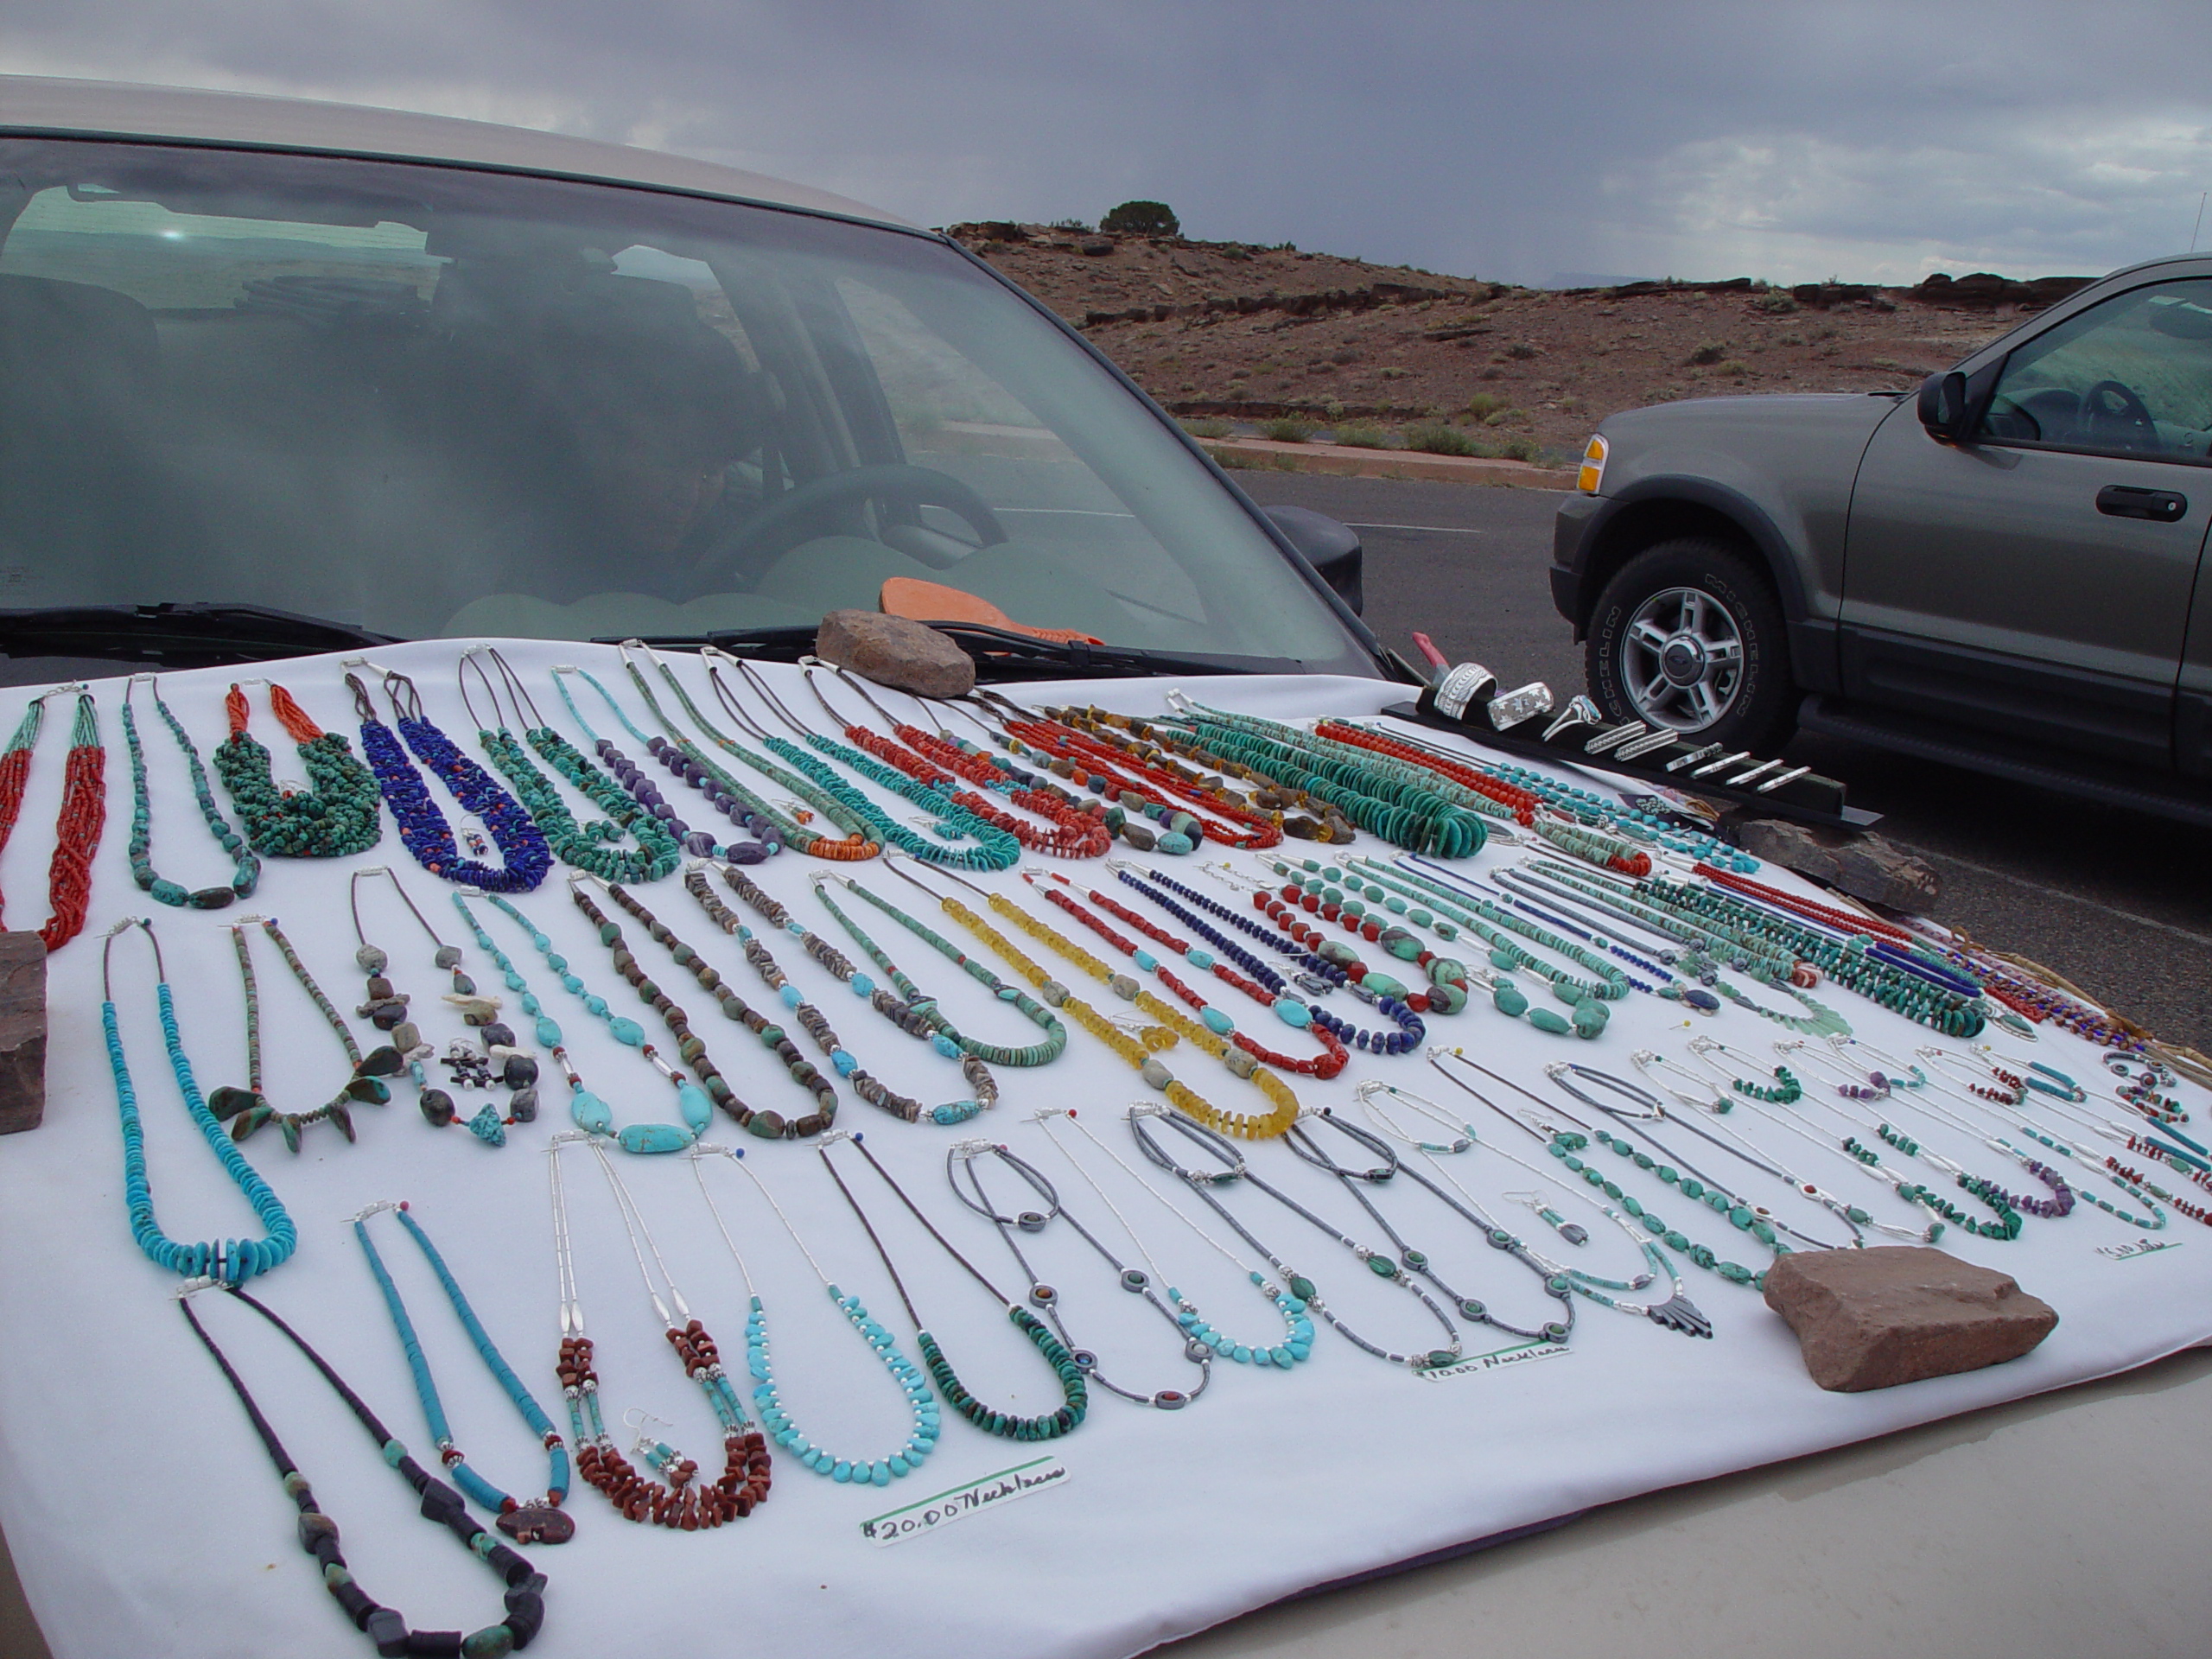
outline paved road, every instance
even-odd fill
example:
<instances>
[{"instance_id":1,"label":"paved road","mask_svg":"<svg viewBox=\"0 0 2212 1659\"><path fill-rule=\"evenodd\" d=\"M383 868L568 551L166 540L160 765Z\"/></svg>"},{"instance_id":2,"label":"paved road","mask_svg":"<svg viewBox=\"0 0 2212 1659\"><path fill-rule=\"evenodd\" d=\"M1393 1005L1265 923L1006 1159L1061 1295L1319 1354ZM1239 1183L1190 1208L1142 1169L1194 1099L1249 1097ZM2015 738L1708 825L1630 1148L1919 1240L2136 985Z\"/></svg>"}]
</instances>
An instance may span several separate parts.
<instances>
[{"instance_id":1,"label":"paved road","mask_svg":"<svg viewBox=\"0 0 2212 1659\"><path fill-rule=\"evenodd\" d=\"M1885 814L1882 830L1931 861L1944 884L1936 917L1993 945L2040 962L2162 1036L2212 1052L2212 834L1823 737L1797 739L1789 757L1848 782L1853 803ZM1478 659L1509 685L1541 677L1562 694L1582 686L1581 651L1552 607L1545 578L1556 495L1547 491L1248 472L1237 477L1261 503L1303 505L1359 526L1366 548L1367 619L1384 642L1414 656L1408 633L1421 627L1454 660Z\"/></svg>"}]
</instances>

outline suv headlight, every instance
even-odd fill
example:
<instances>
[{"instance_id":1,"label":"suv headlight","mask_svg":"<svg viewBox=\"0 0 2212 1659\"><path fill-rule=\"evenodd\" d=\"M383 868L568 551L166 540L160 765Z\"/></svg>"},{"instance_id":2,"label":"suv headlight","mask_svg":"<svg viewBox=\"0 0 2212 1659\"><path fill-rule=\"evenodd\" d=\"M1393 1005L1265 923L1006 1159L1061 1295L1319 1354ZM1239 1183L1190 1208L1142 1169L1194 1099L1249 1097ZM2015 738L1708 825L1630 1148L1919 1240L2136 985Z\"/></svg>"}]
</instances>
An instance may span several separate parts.
<instances>
[{"instance_id":1,"label":"suv headlight","mask_svg":"<svg viewBox=\"0 0 2212 1659\"><path fill-rule=\"evenodd\" d=\"M1586 445L1578 474L1577 489L1582 493L1596 494L1601 488L1609 448L1607 442L1601 435L1593 435Z\"/></svg>"}]
</instances>

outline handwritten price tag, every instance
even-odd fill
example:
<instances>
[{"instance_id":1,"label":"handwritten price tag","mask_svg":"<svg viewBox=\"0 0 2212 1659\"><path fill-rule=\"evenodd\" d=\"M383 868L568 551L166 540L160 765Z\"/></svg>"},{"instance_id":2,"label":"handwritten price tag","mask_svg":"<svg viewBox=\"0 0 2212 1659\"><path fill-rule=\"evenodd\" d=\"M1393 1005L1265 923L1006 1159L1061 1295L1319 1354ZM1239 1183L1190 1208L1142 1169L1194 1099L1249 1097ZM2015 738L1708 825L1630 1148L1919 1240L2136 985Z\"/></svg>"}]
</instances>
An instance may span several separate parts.
<instances>
[{"instance_id":1,"label":"handwritten price tag","mask_svg":"<svg viewBox=\"0 0 2212 1659\"><path fill-rule=\"evenodd\" d=\"M1468 1357L1451 1365L1423 1369L1418 1375L1428 1381L1440 1382L1465 1376L1485 1373L1519 1367L1567 1355L1573 1351L1563 1344L1536 1340L1480 1355Z\"/></svg>"},{"instance_id":2,"label":"handwritten price tag","mask_svg":"<svg viewBox=\"0 0 2212 1659\"><path fill-rule=\"evenodd\" d=\"M861 1522L861 1534L880 1547L899 1543L1015 1500L1065 1485L1070 1477L1067 1468L1058 1458L1047 1456L997 1472Z\"/></svg>"}]
</instances>

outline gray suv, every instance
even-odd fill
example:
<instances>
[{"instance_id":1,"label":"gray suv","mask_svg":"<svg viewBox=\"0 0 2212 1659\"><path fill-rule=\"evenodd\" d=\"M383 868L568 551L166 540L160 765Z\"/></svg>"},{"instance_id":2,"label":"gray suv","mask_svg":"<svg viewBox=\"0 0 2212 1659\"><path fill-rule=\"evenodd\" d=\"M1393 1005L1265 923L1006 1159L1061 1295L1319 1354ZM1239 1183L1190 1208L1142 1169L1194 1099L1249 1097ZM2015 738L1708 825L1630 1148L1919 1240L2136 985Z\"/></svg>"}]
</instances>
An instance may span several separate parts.
<instances>
[{"instance_id":1,"label":"gray suv","mask_svg":"<svg viewBox=\"0 0 2212 1659\"><path fill-rule=\"evenodd\" d=\"M1923 385L1918 395L1783 395L1696 400L1622 413L1605 421L1555 523L1554 602L1585 641L1589 687L1607 713L1767 752L1797 726L2191 817L2211 810L2212 695L2212 595L2200 582L2212 493L2212 258L2193 256L2131 266L2077 292Z\"/></svg>"}]
</instances>

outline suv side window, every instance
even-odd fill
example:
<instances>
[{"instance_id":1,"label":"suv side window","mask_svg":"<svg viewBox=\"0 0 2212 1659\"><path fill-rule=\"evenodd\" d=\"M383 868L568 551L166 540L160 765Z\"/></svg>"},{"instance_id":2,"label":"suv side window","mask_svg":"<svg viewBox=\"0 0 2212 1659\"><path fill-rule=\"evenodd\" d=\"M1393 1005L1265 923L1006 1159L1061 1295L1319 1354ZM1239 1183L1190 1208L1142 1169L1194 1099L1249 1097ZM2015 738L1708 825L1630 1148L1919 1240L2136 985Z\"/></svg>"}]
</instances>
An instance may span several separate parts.
<instances>
[{"instance_id":1,"label":"suv side window","mask_svg":"<svg viewBox=\"0 0 2212 1659\"><path fill-rule=\"evenodd\" d=\"M1987 442L2202 463L2212 443L2212 279L2181 279L2156 283L2113 296L2019 346L2006 363L1978 435Z\"/></svg>"}]
</instances>

